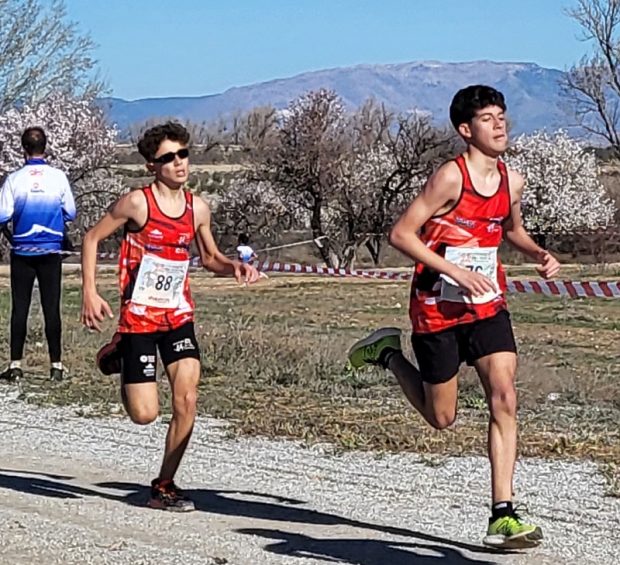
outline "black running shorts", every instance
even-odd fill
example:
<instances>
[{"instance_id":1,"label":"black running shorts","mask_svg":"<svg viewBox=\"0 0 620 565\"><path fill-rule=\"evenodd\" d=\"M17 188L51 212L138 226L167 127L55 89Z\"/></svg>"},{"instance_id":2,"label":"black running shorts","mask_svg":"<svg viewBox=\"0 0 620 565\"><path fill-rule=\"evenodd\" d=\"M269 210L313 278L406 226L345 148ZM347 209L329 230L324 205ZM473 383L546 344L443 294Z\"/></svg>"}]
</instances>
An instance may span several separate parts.
<instances>
[{"instance_id":1,"label":"black running shorts","mask_svg":"<svg viewBox=\"0 0 620 565\"><path fill-rule=\"evenodd\" d=\"M464 362L471 366L476 360L491 354L501 352L510 352L517 353L517 349L509 313L505 309L492 317L466 324L457 325L439 332L412 335L412 346L424 381L430 384L438 384L448 382L458 373L460 366Z\"/></svg>"},{"instance_id":2,"label":"black running shorts","mask_svg":"<svg viewBox=\"0 0 620 565\"><path fill-rule=\"evenodd\" d=\"M200 361L200 353L194 330L194 324L190 322L170 331L139 334L140 333L122 333L118 348L121 356L121 376L123 385L150 382L156 382L157 356L158 349L163 364L166 367L173 363L186 358L194 358Z\"/></svg>"}]
</instances>

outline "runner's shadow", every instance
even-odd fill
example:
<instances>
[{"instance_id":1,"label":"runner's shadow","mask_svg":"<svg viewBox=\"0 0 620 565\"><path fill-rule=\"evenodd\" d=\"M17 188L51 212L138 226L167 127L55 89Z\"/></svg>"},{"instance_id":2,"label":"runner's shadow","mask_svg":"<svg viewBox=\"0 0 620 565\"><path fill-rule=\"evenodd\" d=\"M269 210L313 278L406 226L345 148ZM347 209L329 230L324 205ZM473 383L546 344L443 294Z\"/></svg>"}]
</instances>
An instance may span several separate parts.
<instances>
[{"instance_id":1,"label":"runner's shadow","mask_svg":"<svg viewBox=\"0 0 620 565\"><path fill-rule=\"evenodd\" d=\"M304 501L274 495L249 491L194 489L184 489L185 493L194 501L197 510L213 514L289 523L324 525L340 525L402 537L413 538L434 545L445 545L479 554L498 554L494 550L409 529L354 520L342 516L300 507ZM150 487L134 483L116 482L103 482L86 487L67 482L65 476L61 481L39 473L14 470L10 472L0 471L0 488L8 489L19 492L54 498L77 499L88 497L97 497L144 508L149 497ZM365 547L379 551L406 546L397 542L350 540L354 550L363 553ZM334 540L316 540L299 536L289 538L298 545L302 542L315 543L329 549ZM476 563L476 561L463 561L461 554L453 549L443 547L436 550L461 556L461 561L454 561L459 564ZM378 565L384 561L348 561L354 563ZM271 530L242 530L241 533L264 532L268 534ZM410 561L408 563L434 563L437 561ZM386 561L390 565L399 565L402 561ZM277 531L264 537L273 537L282 533ZM410 558L416 555L398 549ZM362 548L362 542L371 544ZM114 489L122 494L110 493ZM277 537L285 542L287 538ZM297 534L285 534L292 537Z\"/></svg>"},{"instance_id":2,"label":"runner's shadow","mask_svg":"<svg viewBox=\"0 0 620 565\"><path fill-rule=\"evenodd\" d=\"M358 529L375 531L396 536L413 538L433 544L444 544L474 553L491 554L498 555L497 550L444 538L409 529L371 523L350 519L338 515L297 507L304 502L294 501L295 505L277 504L261 501L249 500L250 496L262 499L288 500L266 494L245 491L198 489L183 489L184 493L195 503L196 510L221 515L243 517L259 520L321 525L343 525ZM106 482L95 485L101 488L129 491L124 500L131 505L144 506L149 497L149 489L132 483ZM246 498L238 499L228 495L242 495ZM502 555L515 552L502 551Z\"/></svg>"},{"instance_id":3,"label":"runner's shadow","mask_svg":"<svg viewBox=\"0 0 620 565\"><path fill-rule=\"evenodd\" d=\"M34 472L26 471L15 469L10 469L0 468L0 473L18 473L22 474L35 476L44 477L61 481L68 481L76 479L74 476L63 475L46 473L44 472Z\"/></svg>"},{"instance_id":4,"label":"runner's shadow","mask_svg":"<svg viewBox=\"0 0 620 565\"><path fill-rule=\"evenodd\" d=\"M358 565L440 565L497 565L497 562L481 561L468 558L459 551L445 546L418 544L405 542L351 538L347 539L337 538L322 539L294 533L265 529L240 529L235 531L239 533L256 536L279 541L267 545L264 549L270 553L301 558L311 558L331 562Z\"/></svg>"},{"instance_id":5,"label":"runner's shadow","mask_svg":"<svg viewBox=\"0 0 620 565\"><path fill-rule=\"evenodd\" d=\"M0 472L0 488L8 489L13 491L53 498L70 499L78 499L87 496L91 496L95 493L89 489L61 481L71 480L72 477L49 475L42 473L31 473L26 471L12 470L9 472L31 475L27 477L8 473L3 468Z\"/></svg>"}]
</instances>

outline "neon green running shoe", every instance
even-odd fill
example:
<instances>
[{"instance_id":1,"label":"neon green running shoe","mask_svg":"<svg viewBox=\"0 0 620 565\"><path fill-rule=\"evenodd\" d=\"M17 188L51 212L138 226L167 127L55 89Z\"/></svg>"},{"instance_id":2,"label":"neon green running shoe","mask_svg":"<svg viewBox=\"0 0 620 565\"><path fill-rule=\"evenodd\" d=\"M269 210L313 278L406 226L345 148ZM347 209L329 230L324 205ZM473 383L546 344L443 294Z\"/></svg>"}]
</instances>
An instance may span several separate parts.
<instances>
[{"instance_id":1,"label":"neon green running shoe","mask_svg":"<svg viewBox=\"0 0 620 565\"><path fill-rule=\"evenodd\" d=\"M524 523L518 514L514 513L511 515L498 518L494 520L490 518L487 534L484 539L483 544L490 547L501 549L523 549L532 548L540 545L543 538L543 534L541 528L537 526Z\"/></svg>"},{"instance_id":2,"label":"neon green running shoe","mask_svg":"<svg viewBox=\"0 0 620 565\"><path fill-rule=\"evenodd\" d=\"M398 351L402 351L401 342L401 330L397 328L383 328L376 331L366 338L355 343L351 348L349 352L348 358L350 366L355 369L359 369L365 365L381 365L380 358L385 349L392 349Z\"/></svg>"}]
</instances>

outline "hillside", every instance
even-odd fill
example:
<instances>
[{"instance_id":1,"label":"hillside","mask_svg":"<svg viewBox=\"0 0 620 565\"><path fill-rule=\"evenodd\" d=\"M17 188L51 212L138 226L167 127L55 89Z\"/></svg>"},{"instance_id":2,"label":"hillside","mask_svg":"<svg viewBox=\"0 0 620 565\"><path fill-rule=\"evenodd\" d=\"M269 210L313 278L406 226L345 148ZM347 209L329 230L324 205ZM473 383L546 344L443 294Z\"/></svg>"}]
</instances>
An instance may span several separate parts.
<instances>
[{"instance_id":1,"label":"hillside","mask_svg":"<svg viewBox=\"0 0 620 565\"><path fill-rule=\"evenodd\" d=\"M446 122L449 102L456 91L464 86L475 83L487 83L503 91L507 98L515 133L528 133L545 127L554 129L569 123L559 104L561 99L559 82L563 74L560 70L544 68L532 63L502 63L487 61L464 63L445 63L429 61L387 65L363 65L304 73L296 76L247 86L232 88L222 93L198 97L151 98L129 101L116 98L101 99L109 111L110 119L122 128L134 122L155 116L169 116L201 122L214 120L221 116L263 105L271 104L279 109L286 107L291 100L308 90L324 87L337 91L349 108L357 107L371 95L392 110L406 111L414 109L431 112L439 122Z\"/></svg>"}]
</instances>

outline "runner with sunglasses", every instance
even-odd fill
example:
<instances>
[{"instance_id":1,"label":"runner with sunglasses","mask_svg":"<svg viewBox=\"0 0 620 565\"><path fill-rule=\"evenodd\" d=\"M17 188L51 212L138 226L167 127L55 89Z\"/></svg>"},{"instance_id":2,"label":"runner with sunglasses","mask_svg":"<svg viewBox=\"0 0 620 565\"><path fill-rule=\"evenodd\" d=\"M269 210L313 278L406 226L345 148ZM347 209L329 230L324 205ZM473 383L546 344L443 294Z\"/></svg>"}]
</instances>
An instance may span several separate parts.
<instances>
[{"instance_id":1,"label":"runner with sunglasses","mask_svg":"<svg viewBox=\"0 0 620 565\"><path fill-rule=\"evenodd\" d=\"M155 179L150 186L126 194L113 204L108 212L84 237L82 251L83 293L81 321L91 330L101 331L100 324L106 317L113 317L111 307L98 293L96 285L97 244L123 227L124 232L119 263L121 302L118 328L111 342L100 350L97 357L97 367L105 375L121 373L121 396L125 409L133 422L143 425L153 422L160 412L156 377L156 356L158 350L166 370L172 393L172 417L168 431L162 465L158 477L152 481L150 507L173 511L194 510L194 504L176 486L173 480L189 441L195 420L198 383L201 371L199 348L194 331L194 305L189 287L188 272L191 242L196 239L204 268L217 274L234 276L239 282L254 283L260 276L254 267L228 259L218 249L210 229L210 209L205 201L184 190L189 168L189 132L179 124L168 123L148 129L137 145Z\"/></svg>"}]
</instances>

